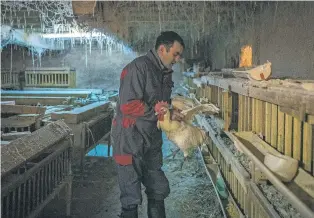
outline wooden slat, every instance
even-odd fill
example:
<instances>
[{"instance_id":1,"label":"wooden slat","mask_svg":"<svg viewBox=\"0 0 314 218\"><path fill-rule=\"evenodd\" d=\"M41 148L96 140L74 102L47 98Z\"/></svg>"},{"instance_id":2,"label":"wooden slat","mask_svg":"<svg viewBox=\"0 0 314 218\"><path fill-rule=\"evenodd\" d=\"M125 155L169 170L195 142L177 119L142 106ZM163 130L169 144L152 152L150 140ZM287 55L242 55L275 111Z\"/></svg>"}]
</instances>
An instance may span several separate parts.
<instances>
[{"instance_id":1,"label":"wooden slat","mask_svg":"<svg viewBox=\"0 0 314 218\"><path fill-rule=\"evenodd\" d=\"M302 134L301 136L302 126L302 122L296 118L294 118L293 121L293 158L299 160L301 160L301 150L302 152L301 144L301 140Z\"/></svg>"},{"instance_id":2,"label":"wooden slat","mask_svg":"<svg viewBox=\"0 0 314 218\"><path fill-rule=\"evenodd\" d=\"M231 93L227 91L228 92L224 92L225 106L225 118L224 116L225 124L224 122L225 126L224 127L225 131L228 131L230 127L232 119L232 97Z\"/></svg>"},{"instance_id":3,"label":"wooden slat","mask_svg":"<svg viewBox=\"0 0 314 218\"><path fill-rule=\"evenodd\" d=\"M252 98L252 131L255 132L256 132L256 99Z\"/></svg>"},{"instance_id":4,"label":"wooden slat","mask_svg":"<svg viewBox=\"0 0 314 218\"><path fill-rule=\"evenodd\" d=\"M212 91L211 86L207 86L206 89L207 87L207 93L206 97L208 98L211 103L212 101L212 93L211 95Z\"/></svg>"},{"instance_id":5,"label":"wooden slat","mask_svg":"<svg viewBox=\"0 0 314 218\"><path fill-rule=\"evenodd\" d=\"M314 170L312 167L313 157L314 159L313 152L313 148L314 144L313 139L313 125L306 123L304 123L303 130L303 156L302 160L304 169L309 172L311 172L312 171L314 175Z\"/></svg>"},{"instance_id":6,"label":"wooden slat","mask_svg":"<svg viewBox=\"0 0 314 218\"><path fill-rule=\"evenodd\" d=\"M272 120L271 127L271 143L272 147L277 148L278 142L277 143L278 131L278 106L273 104L271 105L272 109L271 120Z\"/></svg>"},{"instance_id":7,"label":"wooden slat","mask_svg":"<svg viewBox=\"0 0 314 218\"><path fill-rule=\"evenodd\" d=\"M314 115L309 115L308 114L307 119L308 124L312 124L313 126L314 122Z\"/></svg>"},{"instance_id":8,"label":"wooden slat","mask_svg":"<svg viewBox=\"0 0 314 218\"><path fill-rule=\"evenodd\" d=\"M238 131L244 131L243 122L244 124L243 120L244 120L243 114L244 116L243 110L244 106L243 108L244 104L242 96L243 97L242 95L238 95Z\"/></svg>"},{"instance_id":9,"label":"wooden slat","mask_svg":"<svg viewBox=\"0 0 314 218\"><path fill-rule=\"evenodd\" d=\"M244 120L243 125L244 131L248 131L248 116L247 112L248 98L245 96L243 96L243 114Z\"/></svg>"},{"instance_id":10,"label":"wooden slat","mask_svg":"<svg viewBox=\"0 0 314 218\"><path fill-rule=\"evenodd\" d=\"M247 124L248 127L247 131L252 131L252 98L250 97L246 97L247 99L248 104L247 105L247 113L248 117Z\"/></svg>"},{"instance_id":11,"label":"wooden slat","mask_svg":"<svg viewBox=\"0 0 314 218\"><path fill-rule=\"evenodd\" d=\"M292 130L293 126L292 125L292 116L285 114L285 146L284 150L285 155L292 157Z\"/></svg>"},{"instance_id":12,"label":"wooden slat","mask_svg":"<svg viewBox=\"0 0 314 218\"><path fill-rule=\"evenodd\" d=\"M263 117L263 102L259 100L256 100L256 133L258 134L263 133L264 124Z\"/></svg>"},{"instance_id":13,"label":"wooden slat","mask_svg":"<svg viewBox=\"0 0 314 218\"><path fill-rule=\"evenodd\" d=\"M277 150L282 153L284 152L284 143L285 137L284 139L285 134L284 129L285 131L285 117L284 113L282 113L279 109L278 111L278 135L277 139L278 137L277 144Z\"/></svg>"},{"instance_id":14,"label":"wooden slat","mask_svg":"<svg viewBox=\"0 0 314 218\"><path fill-rule=\"evenodd\" d=\"M270 103L266 102L265 105L265 112L266 116L265 123L265 141L270 144L271 144L271 132L272 128L271 130L272 120L272 105Z\"/></svg>"}]
</instances>

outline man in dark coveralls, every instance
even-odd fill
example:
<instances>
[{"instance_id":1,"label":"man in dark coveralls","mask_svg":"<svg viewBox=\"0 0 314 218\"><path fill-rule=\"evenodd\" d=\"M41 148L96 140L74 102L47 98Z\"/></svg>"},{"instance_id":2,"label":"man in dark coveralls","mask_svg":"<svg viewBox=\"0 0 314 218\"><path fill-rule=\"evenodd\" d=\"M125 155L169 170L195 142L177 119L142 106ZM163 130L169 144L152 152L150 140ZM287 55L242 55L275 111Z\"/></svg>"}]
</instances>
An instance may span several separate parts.
<instances>
[{"instance_id":1,"label":"man in dark coveralls","mask_svg":"<svg viewBox=\"0 0 314 218\"><path fill-rule=\"evenodd\" d=\"M126 218L138 218L137 206L142 203L141 186L141 182L146 188L146 192L148 200L148 218L166 218L165 211L164 200L170 193L169 183L164 173L161 168L163 163L162 158L162 133L157 127L157 116L155 115L154 106L161 101L166 101L170 104L170 97L173 85L172 76L172 65L179 61L184 48L184 43L182 38L176 33L172 31L167 31L158 36L154 49L150 50L146 55L137 58L127 65L123 70L120 77L119 99L116 110L116 114L112 124L112 133L113 155L117 164L119 185L121 193L120 198L122 206L122 212L121 217ZM172 111L172 119L179 120L183 118L178 111Z\"/></svg>"}]
</instances>

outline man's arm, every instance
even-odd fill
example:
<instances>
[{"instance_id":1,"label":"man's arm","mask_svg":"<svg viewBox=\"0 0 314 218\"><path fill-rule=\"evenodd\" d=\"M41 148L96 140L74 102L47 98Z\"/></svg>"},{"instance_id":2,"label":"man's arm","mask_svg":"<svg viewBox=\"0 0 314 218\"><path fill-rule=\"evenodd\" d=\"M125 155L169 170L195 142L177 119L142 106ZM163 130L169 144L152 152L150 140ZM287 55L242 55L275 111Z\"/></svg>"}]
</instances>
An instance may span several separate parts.
<instances>
[{"instance_id":1,"label":"man's arm","mask_svg":"<svg viewBox=\"0 0 314 218\"><path fill-rule=\"evenodd\" d=\"M126 115L135 118L144 115L145 109L143 98L145 86L145 77L142 71L141 71L137 68L133 66L128 66L121 72L120 85L119 97L120 103L120 109L123 115Z\"/></svg>"}]
</instances>

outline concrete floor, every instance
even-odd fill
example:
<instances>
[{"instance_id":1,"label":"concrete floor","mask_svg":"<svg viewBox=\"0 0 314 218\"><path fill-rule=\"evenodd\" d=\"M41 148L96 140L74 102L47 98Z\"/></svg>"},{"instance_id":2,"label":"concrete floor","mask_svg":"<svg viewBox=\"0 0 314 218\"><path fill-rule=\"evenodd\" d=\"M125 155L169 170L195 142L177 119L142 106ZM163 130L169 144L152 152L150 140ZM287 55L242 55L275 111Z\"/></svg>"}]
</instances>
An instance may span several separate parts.
<instances>
[{"instance_id":1,"label":"concrete floor","mask_svg":"<svg viewBox=\"0 0 314 218\"><path fill-rule=\"evenodd\" d=\"M164 170L170 183L171 193L169 197L165 200L167 217L172 218L193 218L210 217L217 218L221 217L219 204L217 198L214 193L212 184L202 168L198 172L194 171L197 167L197 160L194 156L186 163L181 171L178 168L183 158L182 154L178 153L175 159L164 159ZM96 157L86 157L86 162L84 172L74 169L73 193L71 217L80 218L118 218L120 213L119 190L115 165L112 158ZM65 201L61 195L55 199L46 207L41 215L44 218L61 218L65 217ZM147 217L146 212L147 203L143 188L143 202L139 209L139 218ZM163 148L164 156L167 156L174 145L165 138Z\"/></svg>"}]
</instances>

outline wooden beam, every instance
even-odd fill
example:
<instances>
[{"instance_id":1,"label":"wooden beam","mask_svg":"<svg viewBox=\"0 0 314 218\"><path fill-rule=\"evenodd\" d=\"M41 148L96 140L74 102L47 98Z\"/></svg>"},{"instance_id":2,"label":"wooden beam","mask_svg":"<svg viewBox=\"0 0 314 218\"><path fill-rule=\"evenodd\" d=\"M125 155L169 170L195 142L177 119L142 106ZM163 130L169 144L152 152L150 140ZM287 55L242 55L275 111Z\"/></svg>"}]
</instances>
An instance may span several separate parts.
<instances>
[{"instance_id":1,"label":"wooden beam","mask_svg":"<svg viewBox=\"0 0 314 218\"><path fill-rule=\"evenodd\" d=\"M207 84L220 87L225 89L229 89L233 92L244 95L252 97L274 104L288 108L293 109L299 111L300 105L304 104L306 114L314 115L314 105L310 103L314 101L314 95L310 92L302 89L280 86L273 85L271 81L268 81L261 83L248 82L248 80L237 78L223 78L216 76L204 76L204 80L206 80Z\"/></svg>"},{"instance_id":2,"label":"wooden beam","mask_svg":"<svg viewBox=\"0 0 314 218\"><path fill-rule=\"evenodd\" d=\"M299 109L300 110L294 110L289 108L281 107L280 108L281 112L288 114L295 118L296 118L301 121L305 121L306 119L305 106L306 105L302 104Z\"/></svg>"}]
</instances>

